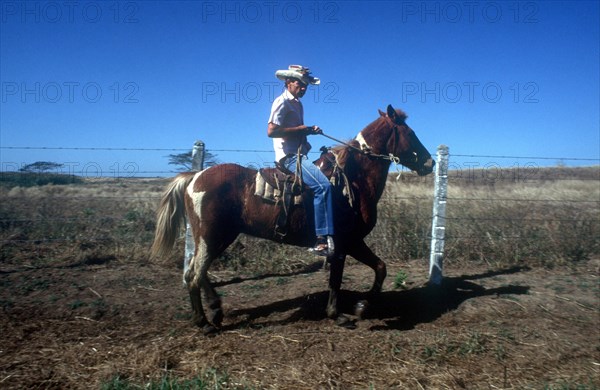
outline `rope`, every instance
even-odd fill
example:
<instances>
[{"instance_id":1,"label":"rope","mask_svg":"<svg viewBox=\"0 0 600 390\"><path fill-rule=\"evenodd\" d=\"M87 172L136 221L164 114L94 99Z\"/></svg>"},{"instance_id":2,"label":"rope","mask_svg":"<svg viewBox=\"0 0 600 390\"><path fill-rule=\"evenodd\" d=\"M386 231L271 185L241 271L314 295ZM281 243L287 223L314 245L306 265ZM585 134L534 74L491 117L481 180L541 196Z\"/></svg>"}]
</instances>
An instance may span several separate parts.
<instances>
[{"instance_id":1,"label":"rope","mask_svg":"<svg viewBox=\"0 0 600 390\"><path fill-rule=\"evenodd\" d=\"M328 135L324 133L320 133L320 135L330 139L339 143L350 148L362 153L366 153L363 149L356 147L345 142Z\"/></svg>"},{"instance_id":2,"label":"rope","mask_svg":"<svg viewBox=\"0 0 600 390\"><path fill-rule=\"evenodd\" d=\"M389 155L375 154L370 152L370 150L356 147L350 144L335 138L324 133L318 133L321 135L332 140L357 151L362 154L377 158L388 160L394 163L397 167L400 162L400 157L395 156L390 152Z\"/></svg>"}]
</instances>

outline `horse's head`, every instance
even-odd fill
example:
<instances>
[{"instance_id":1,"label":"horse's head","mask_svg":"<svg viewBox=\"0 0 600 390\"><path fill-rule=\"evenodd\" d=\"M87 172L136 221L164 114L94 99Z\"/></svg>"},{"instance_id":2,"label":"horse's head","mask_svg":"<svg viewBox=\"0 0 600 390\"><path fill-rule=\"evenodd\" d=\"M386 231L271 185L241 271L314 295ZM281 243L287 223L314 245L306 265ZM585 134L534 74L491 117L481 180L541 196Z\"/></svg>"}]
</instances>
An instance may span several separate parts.
<instances>
[{"instance_id":1,"label":"horse's head","mask_svg":"<svg viewBox=\"0 0 600 390\"><path fill-rule=\"evenodd\" d=\"M369 148L373 153L396 159L404 166L414 171L421 176L426 175L432 172L435 164L429 152L422 144L412 129L406 123L407 116L402 111L394 109L391 105L388 105L386 114L379 109L380 118L359 133L356 139L363 148Z\"/></svg>"}]
</instances>

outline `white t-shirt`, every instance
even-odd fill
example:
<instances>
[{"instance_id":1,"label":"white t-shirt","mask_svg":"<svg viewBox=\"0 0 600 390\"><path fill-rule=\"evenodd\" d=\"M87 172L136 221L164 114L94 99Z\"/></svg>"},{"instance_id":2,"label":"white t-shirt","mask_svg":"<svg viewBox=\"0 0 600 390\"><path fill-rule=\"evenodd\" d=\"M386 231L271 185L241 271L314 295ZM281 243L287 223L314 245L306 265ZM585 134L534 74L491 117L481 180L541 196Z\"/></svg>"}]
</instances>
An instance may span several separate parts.
<instances>
[{"instance_id":1,"label":"white t-shirt","mask_svg":"<svg viewBox=\"0 0 600 390\"><path fill-rule=\"evenodd\" d=\"M282 127L296 127L304 124L303 119L303 104L286 89L281 95L274 100L269 118L269 122ZM306 155L311 147L307 140L306 135L297 135L281 138L273 138L273 143L276 160L279 161L289 154L297 154L299 146L302 146L301 153Z\"/></svg>"}]
</instances>

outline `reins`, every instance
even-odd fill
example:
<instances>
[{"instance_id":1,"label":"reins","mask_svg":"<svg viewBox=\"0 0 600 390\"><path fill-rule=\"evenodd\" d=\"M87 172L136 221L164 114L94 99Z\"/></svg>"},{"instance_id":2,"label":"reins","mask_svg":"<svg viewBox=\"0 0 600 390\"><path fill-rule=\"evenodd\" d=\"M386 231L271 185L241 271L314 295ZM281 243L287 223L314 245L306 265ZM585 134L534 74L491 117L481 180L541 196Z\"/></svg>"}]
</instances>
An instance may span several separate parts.
<instances>
[{"instance_id":1,"label":"reins","mask_svg":"<svg viewBox=\"0 0 600 390\"><path fill-rule=\"evenodd\" d=\"M372 153L367 145L361 145L360 148L335 138L324 133L319 134L323 136L341 144L358 152L365 155L376 158L388 160L396 164L400 164L400 158L390 153L388 155L378 154Z\"/></svg>"},{"instance_id":2,"label":"reins","mask_svg":"<svg viewBox=\"0 0 600 390\"><path fill-rule=\"evenodd\" d=\"M401 162L402 162L401 157L395 156L392 152L387 155L372 153L370 147L365 143L361 144L359 140L360 148L352 145L346 142L340 140L321 132L320 134L327 138L339 143L364 155L370 157L384 160L388 160L393 163L398 173L397 180L399 179L402 173L401 171L402 167ZM391 121L388 117L386 117L392 128L395 137L398 136L396 124Z\"/></svg>"}]
</instances>

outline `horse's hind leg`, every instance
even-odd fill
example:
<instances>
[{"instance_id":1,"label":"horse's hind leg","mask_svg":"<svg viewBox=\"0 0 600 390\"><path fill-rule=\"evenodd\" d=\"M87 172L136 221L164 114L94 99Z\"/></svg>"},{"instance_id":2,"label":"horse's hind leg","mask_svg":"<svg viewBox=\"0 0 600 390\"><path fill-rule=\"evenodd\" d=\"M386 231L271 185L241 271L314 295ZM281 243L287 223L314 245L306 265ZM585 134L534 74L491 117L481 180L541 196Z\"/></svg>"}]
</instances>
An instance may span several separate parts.
<instances>
[{"instance_id":1,"label":"horse's hind leg","mask_svg":"<svg viewBox=\"0 0 600 390\"><path fill-rule=\"evenodd\" d=\"M237 234L234 229L230 229L229 235L220 235L219 246L213 245L207 245L207 242L213 242L217 241L213 237L209 237L206 241L203 237L199 237L195 256L185 277L187 282L194 315L193 320L200 327L202 327L205 333L211 333L217 331L221 325L224 317L222 307L221 299L212 285L208 276L208 271L211 264L236 238Z\"/></svg>"},{"instance_id":2,"label":"horse's hind leg","mask_svg":"<svg viewBox=\"0 0 600 390\"><path fill-rule=\"evenodd\" d=\"M356 240L348 249L348 254L373 269L375 273L374 283L371 289L371 293L380 293L382 289L384 281L387 275L386 264L376 255L372 251L363 240Z\"/></svg>"},{"instance_id":3,"label":"horse's hind leg","mask_svg":"<svg viewBox=\"0 0 600 390\"><path fill-rule=\"evenodd\" d=\"M224 317L223 313L221 300L219 296L214 288L210 282L207 275L205 275L203 281L205 281L201 284L208 310L208 318L209 322L213 324L216 328L220 328Z\"/></svg>"},{"instance_id":4,"label":"horse's hind leg","mask_svg":"<svg viewBox=\"0 0 600 390\"><path fill-rule=\"evenodd\" d=\"M206 248L197 248L196 253L192 259L190 266L184 277L186 281L190 298L193 314L192 321L198 326L203 328L209 325L208 321L203 308L202 301L201 284L202 286L202 269L207 267L205 266L211 262L207 260Z\"/></svg>"},{"instance_id":5,"label":"horse's hind leg","mask_svg":"<svg viewBox=\"0 0 600 390\"><path fill-rule=\"evenodd\" d=\"M221 306L221 301L213 287L212 287L208 278L208 270L215 256L211 254L203 240L200 238L200 242L185 277L188 287L193 313L193 322L198 326L202 328L205 333L212 333L216 331L216 327L220 326L223 316ZM210 319L205 313L203 303L203 297L210 311Z\"/></svg>"}]
</instances>

